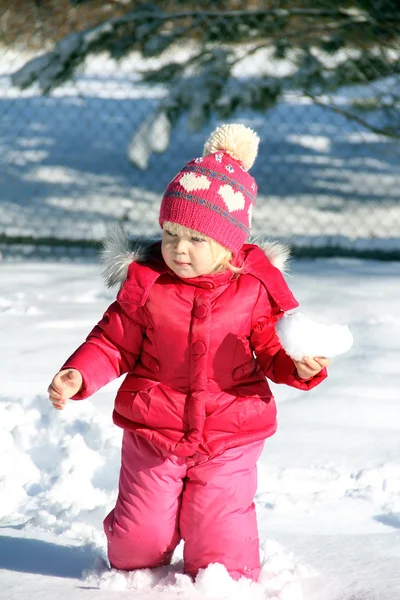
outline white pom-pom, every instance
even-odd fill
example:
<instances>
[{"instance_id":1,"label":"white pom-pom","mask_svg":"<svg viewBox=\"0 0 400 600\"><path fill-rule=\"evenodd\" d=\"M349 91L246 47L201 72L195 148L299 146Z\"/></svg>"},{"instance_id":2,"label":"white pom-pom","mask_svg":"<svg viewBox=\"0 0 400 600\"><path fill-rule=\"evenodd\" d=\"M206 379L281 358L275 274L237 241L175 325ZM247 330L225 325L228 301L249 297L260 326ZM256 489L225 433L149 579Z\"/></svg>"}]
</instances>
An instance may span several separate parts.
<instances>
[{"instance_id":1,"label":"white pom-pom","mask_svg":"<svg viewBox=\"0 0 400 600\"><path fill-rule=\"evenodd\" d=\"M236 160L240 161L245 170L249 170L254 163L258 151L259 137L253 130L241 124L225 124L216 129L210 136L206 142L204 147L203 156L220 151L226 152Z\"/></svg>"},{"instance_id":2,"label":"white pom-pom","mask_svg":"<svg viewBox=\"0 0 400 600\"><path fill-rule=\"evenodd\" d=\"M316 322L299 312L285 315L277 324L276 331L282 346L288 355L295 360L300 360L305 356L313 357L315 356L331 358L348 351L353 346L353 337L347 325L330 325Z\"/></svg>"}]
</instances>

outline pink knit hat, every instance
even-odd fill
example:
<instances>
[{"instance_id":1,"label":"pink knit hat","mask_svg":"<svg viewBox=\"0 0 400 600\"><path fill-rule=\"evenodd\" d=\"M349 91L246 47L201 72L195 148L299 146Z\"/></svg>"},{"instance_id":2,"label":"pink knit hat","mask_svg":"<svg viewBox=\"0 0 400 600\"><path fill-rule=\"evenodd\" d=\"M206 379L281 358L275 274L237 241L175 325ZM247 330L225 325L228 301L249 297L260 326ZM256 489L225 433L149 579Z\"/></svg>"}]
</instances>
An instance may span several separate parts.
<instances>
[{"instance_id":1,"label":"pink knit hat","mask_svg":"<svg viewBox=\"0 0 400 600\"><path fill-rule=\"evenodd\" d=\"M246 240L250 231L252 211L256 199L257 187L255 180L247 171L252 166L257 155L259 139L255 132L241 124L227 124L218 128L211 134L204 147L203 157L197 158L187 163L168 185L164 193L161 205L159 221L162 228L164 221L177 223L206 235L232 251L233 257L237 254Z\"/></svg>"}]
</instances>

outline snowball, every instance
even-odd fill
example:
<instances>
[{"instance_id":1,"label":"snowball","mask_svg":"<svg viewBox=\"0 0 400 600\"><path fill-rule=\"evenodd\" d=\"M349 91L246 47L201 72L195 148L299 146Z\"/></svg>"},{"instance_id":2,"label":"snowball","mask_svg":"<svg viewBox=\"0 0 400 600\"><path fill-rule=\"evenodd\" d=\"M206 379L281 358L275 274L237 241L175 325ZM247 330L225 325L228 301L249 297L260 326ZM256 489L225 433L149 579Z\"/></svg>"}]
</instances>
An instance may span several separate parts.
<instances>
[{"instance_id":1,"label":"snowball","mask_svg":"<svg viewBox=\"0 0 400 600\"><path fill-rule=\"evenodd\" d=\"M313 357L317 356L330 358L346 352L353 346L353 337L347 325L330 325L316 322L299 312L294 313L285 315L277 324L276 331L282 345L288 355L295 360L300 360L305 356Z\"/></svg>"}]
</instances>

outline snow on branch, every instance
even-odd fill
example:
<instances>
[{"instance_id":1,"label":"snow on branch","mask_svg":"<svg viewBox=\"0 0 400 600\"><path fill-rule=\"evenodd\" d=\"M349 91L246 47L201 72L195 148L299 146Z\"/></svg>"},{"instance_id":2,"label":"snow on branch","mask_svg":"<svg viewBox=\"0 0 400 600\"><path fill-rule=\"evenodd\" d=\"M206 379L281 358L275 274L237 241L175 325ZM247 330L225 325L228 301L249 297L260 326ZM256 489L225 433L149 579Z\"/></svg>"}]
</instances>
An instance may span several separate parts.
<instances>
[{"instance_id":1,"label":"snow on branch","mask_svg":"<svg viewBox=\"0 0 400 600\"><path fill-rule=\"evenodd\" d=\"M65 81L71 76L73 71L84 59L86 55L113 33L113 23L110 21L104 23L97 27L81 32L67 36L57 44L52 51L31 60L11 76L12 83L21 88L25 88L37 82L44 93L48 93L53 88Z\"/></svg>"},{"instance_id":2,"label":"snow on branch","mask_svg":"<svg viewBox=\"0 0 400 600\"><path fill-rule=\"evenodd\" d=\"M70 78L78 65L82 63L88 54L100 50L109 48L124 28L137 24L139 26L135 33L139 42L142 34L149 39L144 54L152 55L160 53L186 33L187 28L177 28L169 35L157 35L159 29L165 22L191 19L195 22L206 19L224 19L225 23L235 22L239 19L254 19L255 27L266 17L274 19L286 19L302 17L310 17L316 19L334 18L339 20L339 27L345 24L371 22L371 16L367 11L342 8L326 9L303 8L244 10L220 11L194 10L171 13L167 13L155 6L145 5L132 12L106 21L87 30L69 35L54 46L53 50L33 59L11 76L13 84L23 89L37 82L43 92L47 93ZM400 15L392 14L384 17L388 22L400 20ZM140 27L145 30L144 34L139 32ZM128 43L126 50L130 49ZM136 39L130 42L135 43Z\"/></svg>"},{"instance_id":3,"label":"snow on branch","mask_svg":"<svg viewBox=\"0 0 400 600\"><path fill-rule=\"evenodd\" d=\"M156 6L146 4L120 17L113 18L89 29L65 37L50 51L32 60L11 76L14 85L25 88L37 82L44 94L68 80L88 54L107 50L114 58L123 56L134 49L139 50L144 58L161 55L172 44L182 39L195 39L199 50L182 62L158 62L155 69L148 67L139 73L144 84L164 84L166 94L151 117L143 123L133 135L128 150L129 160L139 168L145 169L153 152L163 152L168 145L172 129L182 116L186 114L188 130L195 131L203 127L213 113L223 119L231 117L236 110L256 110L263 113L276 104L285 90L299 90L317 104L332 110L374 132L391 137L399 137L399 127L397 117L398 99L392 92L389 99L376 97L376 112L388 125L372 122L360 115L355 105L352 112L326 99L325 93L356 84L368 85L377 80L390 77L398 79L400 68L397 54L389 56L385 49L398 42L398 30L392 23L400 20L400 10L389 14L366 9L362 2L357 2L360 7L336 8L333 2L330 8L270 8L255 10L184 10L176 13L166 12ZM267 69L260 69L255 78L244 74L239 78L234 72L237 64L264 49L273 51L272 59L290 61L293 68L288 75L271 75ZM340 52L352 47L360 40L359 56L355 57L354 52L345 60L340 59Z\"/></svg>"}]
</instances>

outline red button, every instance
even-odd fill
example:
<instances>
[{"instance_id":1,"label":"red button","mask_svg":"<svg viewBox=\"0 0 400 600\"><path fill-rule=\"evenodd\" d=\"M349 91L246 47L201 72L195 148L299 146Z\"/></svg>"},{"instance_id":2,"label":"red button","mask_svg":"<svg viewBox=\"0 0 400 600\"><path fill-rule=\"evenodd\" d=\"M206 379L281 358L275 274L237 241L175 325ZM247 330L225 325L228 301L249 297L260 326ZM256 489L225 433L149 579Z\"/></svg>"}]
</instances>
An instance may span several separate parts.
<instances>
[{"instance_id":1,"label":"red button","mask_svg":"<svg viewBox=\"0 0 400 600\"><path fill-rule=\"evenodd\" d=\"M194 310L194 316L199 319L200 319L204 318L207 314L208 312L206 306L202 305L197 305Z\"/></svg>"},{"instance_id":2,"label":"red button","mask_svg":"<svg viewBox=\"0 0 400 600\"><path fill-rule=\"evenodd\" d=\"M203 342L199 341L197 341L193 344L192 349L192 353L195 355L200 355L204 354L205 350L206 350L206 346Z\"/></svg>"}]
</instances>

